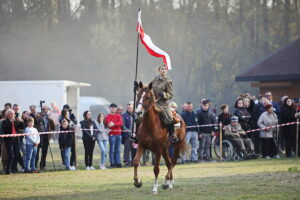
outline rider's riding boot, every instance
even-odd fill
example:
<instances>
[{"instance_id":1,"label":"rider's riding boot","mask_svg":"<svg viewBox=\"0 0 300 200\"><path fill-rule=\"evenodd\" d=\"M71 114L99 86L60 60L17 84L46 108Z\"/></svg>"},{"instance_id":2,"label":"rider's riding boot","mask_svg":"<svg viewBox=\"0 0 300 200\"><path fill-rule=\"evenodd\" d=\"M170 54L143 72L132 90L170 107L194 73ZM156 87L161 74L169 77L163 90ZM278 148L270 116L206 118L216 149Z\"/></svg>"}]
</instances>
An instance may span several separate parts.
<instances>
[{"instance_id":1,"label":"rider's riding boot","mask_svg":"<svg viewBox=\"0 0 300 200\"><path fill-rule=\"evenodd\" d=\"M173 122L169 124L167 128L168 128L169 135L171 143L175 143L179 141L178 137L177 137L175 133L174 135L174 123Z\"/></svg>"},{"instance_id":2,"label":"rider's riding boot","mask_svg":"<svg viewBox=\"0 0 300 200\"><path fill-rule=\"evenodd\" d=\"M134 142L135 143L139 142L137 141L137 137L136 133L132 133L130 136L130 140Z\"/></svg>"}]
</instances>

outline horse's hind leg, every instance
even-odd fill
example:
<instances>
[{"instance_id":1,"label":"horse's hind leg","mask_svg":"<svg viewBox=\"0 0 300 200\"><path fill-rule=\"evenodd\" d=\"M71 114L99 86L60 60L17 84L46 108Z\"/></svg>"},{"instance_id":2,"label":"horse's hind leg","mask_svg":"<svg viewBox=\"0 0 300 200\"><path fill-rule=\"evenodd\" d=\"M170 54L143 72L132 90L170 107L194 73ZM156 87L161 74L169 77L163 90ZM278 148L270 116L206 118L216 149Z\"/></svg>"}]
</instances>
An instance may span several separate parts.
<instances>
[{"instance_id":1,"label":"horse's hind leg","mask_svg":"<svg viewBox=\"0 0 300 200\"><path fill-rule=\"evenodd\" d=\"M142 186L142 182L138 177L138 175L137 170L140 163L140 160L144 152L144 150L139 144L134 160L133 159L134 171L134 183L135 187L140 188Z\"/></svg>"},{"instance_id":2,"label":"horse's hind leg","mask_svg":"<svg viewBox=\"0 0 300 200\"><path fill-rule=\"evenodd\" d=\"M163 185L163 189L165 189L172 188L172 177L173 179L172 171L173 167L172 165L170 155L169 157L168 147L165 147L162 154L165 161L166 165L168 169L168 171L165 177L165 183Z\"/></svg>"}]
</instances>

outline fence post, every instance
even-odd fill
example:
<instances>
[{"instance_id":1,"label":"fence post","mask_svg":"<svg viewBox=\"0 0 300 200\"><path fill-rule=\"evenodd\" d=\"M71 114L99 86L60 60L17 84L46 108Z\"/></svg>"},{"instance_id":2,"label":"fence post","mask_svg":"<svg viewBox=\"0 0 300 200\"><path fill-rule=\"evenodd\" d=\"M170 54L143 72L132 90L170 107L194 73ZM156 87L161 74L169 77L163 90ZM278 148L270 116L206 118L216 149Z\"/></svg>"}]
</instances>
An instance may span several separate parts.
<instances>
[{"instance_id":1,"label":"fence post","mask_svg":"<svg viewBox=\"0 0 300 200\"><path fill-rule=\"evenodd\" d=\"M296 157L298 157L298 153L299 145L298 146L299 142L298 144L299 136L299 118L297 118L296 131L296 153L295 151Z\"/></svg>"},{"instance_id":2,"label":"fence post","mask_svg":"<svg viewBox=\"0 0 300 200\"><path fill-rule=\"evenodd\" d=\"M74 163L75 161L75 165L76 171L78 169L77 154L77 143L76 145L77 137L77 133L76 135L77 131L75 127L74 132L74 141L73 139L74 144L74 148L75 158Z\"/></svg>"},{"instance_id":3,"label":"fence post","mask_svg":"<svg viewBox=\"0 0 300 200\"><path fill-rule=\"evenodd\" d=\"M220 161L221 163L223 159L222 158L223 153L222 146L222 122L220 122L219 127L220 132L219 130L219 136L220 150Z\"/></svg>"}]
</instances>

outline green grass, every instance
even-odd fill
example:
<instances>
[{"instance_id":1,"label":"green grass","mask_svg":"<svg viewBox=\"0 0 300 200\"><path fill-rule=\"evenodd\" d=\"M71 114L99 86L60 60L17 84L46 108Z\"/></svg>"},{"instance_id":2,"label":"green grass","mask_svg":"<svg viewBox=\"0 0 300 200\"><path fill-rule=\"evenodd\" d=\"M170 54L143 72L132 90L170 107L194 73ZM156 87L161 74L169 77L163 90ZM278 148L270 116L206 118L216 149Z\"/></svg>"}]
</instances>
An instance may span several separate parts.
<instances>
[{"instance_id":1,"label":"green grass","mask_svg":"<svg viewBox=\"0 0 300 200\"><path fill-rule=\"evenodd\" d=\"M84 170L72 171L49 171L36 174L26 174L0 175L0 199L140 199L205 199L290 199L300 199L300 175L298 170L288 170L292 168L295 169L300 169L300 159L285 159L281 159L265 160L261 159L238 162L211 163L197 164L177 165L174 171L175 184L173 190L163 190L159 188L158 196L151 193L154 176L152 167L139 167L139 174L143 181L143 187L138 189L133 186L133 168L128 168L88 171ZM161 166L159 179L160 187L166 173L166 166ZM53 145L53 152L56 165L60 164L59 152L55 150ZM80 150L79 159L81 166L83 162L82 151ZM51 167L51 159L48 159L47 166ZM96 148L95 155L99 155Z\"/></svg>"}]
</instances>

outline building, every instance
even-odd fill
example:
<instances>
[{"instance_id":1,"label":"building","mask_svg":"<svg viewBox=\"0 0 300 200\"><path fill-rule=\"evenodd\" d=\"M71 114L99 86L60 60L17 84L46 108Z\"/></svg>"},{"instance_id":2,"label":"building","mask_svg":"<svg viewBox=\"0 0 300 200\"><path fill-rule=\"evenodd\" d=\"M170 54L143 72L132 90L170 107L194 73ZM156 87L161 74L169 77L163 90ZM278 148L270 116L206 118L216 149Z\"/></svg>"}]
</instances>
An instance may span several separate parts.
<instances>
[{"instance_id":1,"label":"building","mask_svg":"<svg viewBox=\"0 0 300 200\"><path fill-rule=\"evenodd\" d=\"M29 110L29 106L33 104L37 106L40 112L40 103L43 102L50 106L51 102L55 102L59 108L62 108L64 104L69 104L74 113L78 120L80 107L79 106L80 88L85 87L89 87L92 85L88 83L77 82L66 80L42 80L38 81L0 81L0 92L2 95L0 101L0 105L2 106L6 103L19 104L22 112L24 110Z\"/></svg>"},{"instance_id":2,"label":"building","mask_svg":"<svg viewBox=\"0 0 300 200\"><path fill-rule=\"evenodd\" d=\"M264 94L267 91L271 91L273 95L273 99L276 101L279 101L281 96L286 95L292 98L300 98L300 37L286 46L278 50L265 58L253 66L247 71L236 76L235 81L244 81L251 82L251 87L258 87L260 94Z\"/></svg>"}]
</instances>

